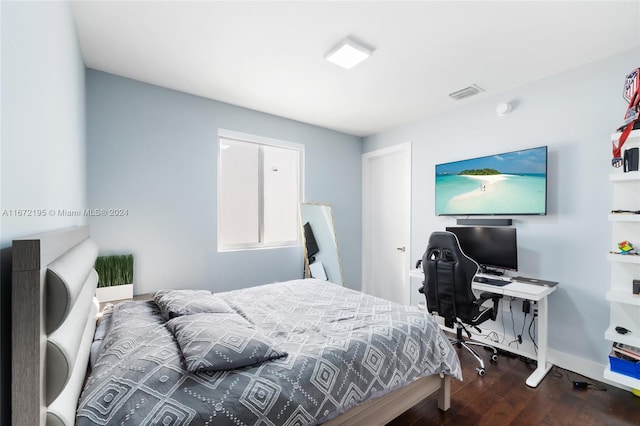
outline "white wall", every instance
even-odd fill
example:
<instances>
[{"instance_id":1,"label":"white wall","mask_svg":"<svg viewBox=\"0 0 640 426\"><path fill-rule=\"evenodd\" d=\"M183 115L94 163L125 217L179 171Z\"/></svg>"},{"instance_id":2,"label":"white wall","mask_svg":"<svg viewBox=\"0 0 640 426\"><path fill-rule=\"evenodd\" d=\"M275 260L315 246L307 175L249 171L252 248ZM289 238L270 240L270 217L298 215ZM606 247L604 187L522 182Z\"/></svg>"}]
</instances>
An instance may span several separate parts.
<instances>
[{"instance_id":1,"label":"white wall","mask_svg":"<svg viewBox=\"0 0 640 426\"><path fill-rule=\"evenodd\" d=\"M360 289L361 138L143 83L94 70L87 70L88 203L91 208L128 208L128 215L123 217L96 217L90 219L92 235L103 252L131 252L135 255L134 293L140 294L164 288L207 288L217 292L277 281L303 277L303 256L301 247L217 253L217 136L219 128L297 143L305 145L305 197L307 201L327 203L333 205L345 276L345 286Z\"/></svg>"},{"instance_id":2,"label":"white wall","mask_svg":"<svg viewBox=\"0 0 640 426\"><path fill-rule=\"evenodd\" d=\"M621 94L625 75L640 65L640 50L637 49L496 95L487 94L450 112L366 138L363 151L367 152L408 141L412 141L412 258L416 260L422 256L430 233L455 224L454 218L436 217L434 213L434 164L544 145L549 146L548 181L548 216L514 216L514 225L518 231L520 275L536 277L560 282L560 287L550 298L550 316L549 345L556 357L569 354L585 361L585 365L606 364L610 345L603 336L609 322L609 305L604 298L609 278L609 266L605 259L610 243L610 227L607 220L611 195L608 181L611 153L610 134L620 125L626 106ZM495 107L504 100L514 104L514 111L507 117L497 117Z\"/></svg>"},{"instance_id":3,"label":"white wall","mask_svg":"<svg viewBox=\"0 0 640 426\"><path fill-rule=\"evenodd\" d=\"M50 209L81 209L86 206L85 161L84 69L68 4L63 2L3 2L1 4L2 113L0 174L1 178L0 210L5 213L0 218L0 247L2 251L2 269L0 279L0 418L3 424L10 424L10 374L11 264L10 247L12 239L84 222L82 217L64 217L49 214ZM15 209L45 209L46 216L7 216Z\"/></svg>"},{"instance_id":4,"label":"white wall","mask_svg":"<svg viewBox=\"0 0 640 426\"><path fill-rule=\"evenodd\" d=\"M1 164L2 182L1 209L9 211L13 209L45 209L47 215L24 217L2 215L2 246L10 245L11 239L33 233L77 224L83 220L77 217L62 217L57 214L58 209L70 210L83 208L86 204L85 171L85 146L84 69L68 4L60 2L25 3L13 2L2 2L2 141ZM56 214L49 213L52 208Z\"/></svg>"}]
</instances>

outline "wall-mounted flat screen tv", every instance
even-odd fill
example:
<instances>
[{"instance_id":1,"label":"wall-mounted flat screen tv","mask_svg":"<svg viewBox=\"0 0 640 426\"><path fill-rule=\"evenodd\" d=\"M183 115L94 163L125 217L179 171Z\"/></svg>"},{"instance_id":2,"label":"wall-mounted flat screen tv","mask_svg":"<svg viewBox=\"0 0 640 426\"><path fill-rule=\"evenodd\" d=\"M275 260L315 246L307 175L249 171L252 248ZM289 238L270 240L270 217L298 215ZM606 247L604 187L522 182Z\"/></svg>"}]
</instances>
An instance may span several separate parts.
<instances>
[{"instance_id":1,"label":"wall-mounted flat screen tv","mask_svg":"<svg viewBox=\"0 0 640 426\"><path fill-rule=\"evenodd\" d=\"M547 146L533 148L436 165L435 204L436 215L453 215L457 216L476 215L545 215L547 210Z\"/></svg>"}]
</instances>

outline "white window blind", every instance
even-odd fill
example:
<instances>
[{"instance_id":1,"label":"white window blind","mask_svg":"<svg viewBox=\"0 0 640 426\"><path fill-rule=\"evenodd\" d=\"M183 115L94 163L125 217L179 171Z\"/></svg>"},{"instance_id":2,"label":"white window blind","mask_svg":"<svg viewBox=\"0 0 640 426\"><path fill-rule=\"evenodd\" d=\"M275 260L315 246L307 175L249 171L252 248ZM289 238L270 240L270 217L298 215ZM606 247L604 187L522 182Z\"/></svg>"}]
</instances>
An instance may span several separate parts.
<instances>
[{"instance_id":1,"label":"white window blind","mask_svg":"<svg viewBox=\"0 0 640 426\"><path fill-rule=\"evenodd\" d=\"M301 200L303 151L301 145L296 144L282 145L275 145L278 141L247 135L234 134L231 138L221 131L219 141L218 242L218 247L220 251L231 250L276 247L299 244L298 208Z\"/></svg>"}]
</instances>

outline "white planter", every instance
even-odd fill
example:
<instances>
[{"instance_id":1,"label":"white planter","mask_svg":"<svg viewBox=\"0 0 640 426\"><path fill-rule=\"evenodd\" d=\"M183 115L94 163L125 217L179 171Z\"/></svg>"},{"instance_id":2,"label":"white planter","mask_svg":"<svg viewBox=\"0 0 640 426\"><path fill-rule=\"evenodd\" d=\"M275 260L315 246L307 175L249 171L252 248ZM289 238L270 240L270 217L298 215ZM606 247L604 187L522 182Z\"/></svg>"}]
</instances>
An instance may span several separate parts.
<instances>
[{"instance_id":1,"label":"white planter","mask_svg":"<svg viewBox=\"0 0 640 426\"><path fill-rule=\"evenodd\" d=\"M122 285L107 287L100 287L96 289L96 297L100 303L111 301L127 299L131 299L133 296L133 284L126 284Z\"/></svg>"}]
</instances>

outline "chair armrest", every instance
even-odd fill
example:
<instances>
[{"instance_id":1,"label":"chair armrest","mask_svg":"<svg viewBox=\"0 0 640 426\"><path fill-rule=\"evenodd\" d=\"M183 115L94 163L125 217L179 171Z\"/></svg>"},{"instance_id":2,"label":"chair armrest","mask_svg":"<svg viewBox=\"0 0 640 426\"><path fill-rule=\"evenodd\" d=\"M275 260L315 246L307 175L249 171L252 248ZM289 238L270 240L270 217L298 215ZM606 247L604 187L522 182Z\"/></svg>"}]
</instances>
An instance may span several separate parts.
<instances>
[{"instance_id":1,"label":"chair armrest","mask_svg":"<svg viewBox=\"0 0 640 426\"><path fill-rule=\"evenodd\" d=\"M491 314L491 318L494 322L497 317L499 299L503 298L503 295L489 292L482 292L479 296L474 303L480 306L485 302L489 300L493 300L493 305Z\"/></svg>"},{"instance_id":2,"label":"chair armrest","mask_svg":"<svg viewBox=\"0 0 640 426\"><path fill-rule=\"evenodd\" d=\"M479 305L481 305L488 300L492 300L496 301L499 299L503 298L502 294L493 293L489 292L482 292L478 297L477 301Z\"/></svg>"}]
</instances>

